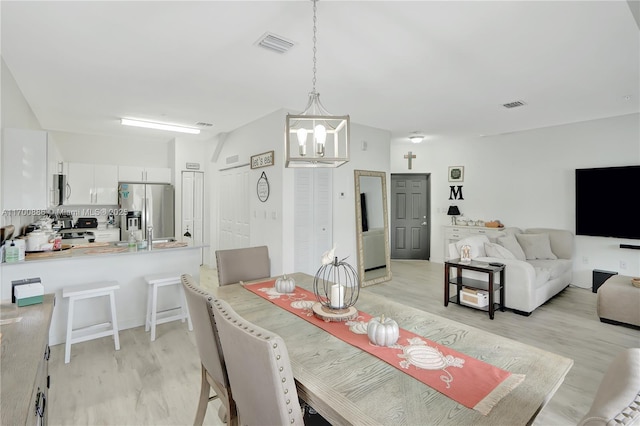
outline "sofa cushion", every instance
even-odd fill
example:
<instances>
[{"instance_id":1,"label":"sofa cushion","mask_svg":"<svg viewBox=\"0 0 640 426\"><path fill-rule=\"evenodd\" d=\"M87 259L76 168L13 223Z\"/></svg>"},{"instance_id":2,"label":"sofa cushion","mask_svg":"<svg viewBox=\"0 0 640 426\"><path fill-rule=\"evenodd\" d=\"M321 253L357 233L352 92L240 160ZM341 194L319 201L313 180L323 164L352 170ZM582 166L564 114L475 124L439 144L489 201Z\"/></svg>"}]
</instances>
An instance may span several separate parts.
<instances>
[{"instance_id":1,"label":"sofa cushion","mask_svg":"<svg viewBox=\"0 0 640 426\"><path fill-rule=\"evenodd\" d=\"M500 244L514 255L516 259L524 261L526 260L526 256L514 235L506 235L506 236L498 238L498 244Z\"/></svg>"},{"instance_id":2,"label":"sofa cushion","mask_svg":"<svg viewBox=\"0 0 640 426\"><path fill-rule=\"evenodd\" d=\"M489 238L485 235L478 235L474 236L471 236L458 241L454 244L459 254L461 251L461 247L465 245L470 245L470 258L485 257L486 255L484 245L485 243L489 243Z\"/></svg>"},{"instance_id":3,"label":"sofa cushion","mask_svg":"<svg viewBox=\"0 0 640 426\"><path fill-rule=\"evenodd\" d=\"M557 259L557 256L553 253L551 249L549 235L547 234L518 234L515 236L525 255L527 260L536 259Z\"/></svg>"},{"instance_id":4,"label":"sofa cushion","mask_svg":"<svg viewBox=\"0 0 640 426\"><path fill-rule=\"evenodd\" d=\"M485 251L487 257L501 258L506 259L516 259L515 255L508 250L504 247L498 244L492 243L484 243L484 247Z\"/></svg>"},{"instance_id":5,"label":"sofa cushion","mask_svg":"<svg viewBox=\"0 0 640 426\"><path fill-rule=\"evenodd\" d=\"M532 260L527 260L527 262L531 264L537 272L539 270L548 271L550 275L550 279L555 279L561 276L572 269L572 261L564 259L551 260L543 259L536 259Z\"/></svg>"}]
</instances>

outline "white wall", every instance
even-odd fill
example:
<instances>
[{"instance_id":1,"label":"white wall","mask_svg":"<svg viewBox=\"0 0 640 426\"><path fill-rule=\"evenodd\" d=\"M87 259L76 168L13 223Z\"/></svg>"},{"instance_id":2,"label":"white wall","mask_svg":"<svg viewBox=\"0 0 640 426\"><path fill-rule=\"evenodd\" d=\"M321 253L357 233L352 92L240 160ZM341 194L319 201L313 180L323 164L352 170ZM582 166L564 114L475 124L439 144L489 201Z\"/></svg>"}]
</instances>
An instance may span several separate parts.
<instances>
[{"instance_id":1,"label":"white wall","mask_svg":"<svg viewBox=\"0 0 640 426\"><path fill-rule=\"evenodd\" d=\"M622 116L520 132L511 134L464 140L450 140L426 141L419 145L394 145L391 150L391 173L407 173L407 162L403 157L409 149L418 156L413 161L413 173L431 173L432 227L431 252L433 261L443 261L443 235L442 226L451 223L446 213L449 204L457 204L464 216L474 220L500 220L506 225L522 228L537 227L549 227L567 229L575 233L575 217L574 210L575 188L574 170L578 168L634 165L640 164L640 114ZM620 243L640 244L640 241L590 237L576 237L573 284L585 287L591 287L591 270L596 269L613 270L625 275L640 275L640 251L617 248ZM448 166L464 166L464 183L450 183L447 178ZM449 201L449 185L462 185L464 200ZM624 271L620 266L621 260L627 267Z\"/></svg>"},{"instance_id":2,"label":"white wall","mask_svg":"<svg viewBox=\"0 0 640 426\"><path fill-rule=\"evenodd\" d=\"M250 245L264 245L269 247L273 276L293 270L293 218L293 181L294 169L284 169L284 130L286 110L278 110L228 134L217 160L213 165L211 179L215 182L219 170L239 164L248 163L251 155L274 150L275 166L251 170L250 188L254 188L256 183L262 172L266 172L270 185L271 193L267 203L261 203L254 192L250 194L251 228ZM351 161L333 171L333 239L338 257L348 257L348 261L355 267L357 261L355 235L355 206L353 169L389 171L389 158L390 132L351 123ZM218 212L219 201L215 188L212 192L212 212ZM212 224L217 227L217 213L212 213ZM361 151L362 141L367 141L367 151ZM237 162L227 162L228 157L238 156ZM217 244L217 237L212 239L212 252Z\"/></svg>"},{"instance_id":3,"label":"white wall","mask_svg":"<svg viewBox=\"0 0 640 426\"><path fill-rule=\"evenodd\" d=\"M133 138L114 137L98 135L92 135L55 131L48 131L53 136L65 162L72 162L102 164L112 164L122 166L157 167L165 168L169 167L173 168L173 140L164 142Z\"/></svg>"}]
</instances>

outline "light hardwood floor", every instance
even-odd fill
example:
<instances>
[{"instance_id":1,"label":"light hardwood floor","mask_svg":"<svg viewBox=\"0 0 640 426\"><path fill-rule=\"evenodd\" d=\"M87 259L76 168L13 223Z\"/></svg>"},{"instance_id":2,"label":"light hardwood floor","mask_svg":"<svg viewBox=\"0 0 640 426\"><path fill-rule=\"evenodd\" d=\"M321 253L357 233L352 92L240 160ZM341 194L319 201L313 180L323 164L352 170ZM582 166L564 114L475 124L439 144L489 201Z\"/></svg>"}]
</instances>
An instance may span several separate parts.
<instances>
[{"instance_id":1,"label":"light hardwood floor","mask_svg":"<svg viewBox=\"0 0 640 426\"><path fill-rule=\"evenodd\" d=\"M156 342L150 342L148 333L141 327L120 332L121 350L116 352L110 337L73 345L71 363L64 365L64 344L52 347L50 363L51 384L49 411L49 424L56 425L192 425L196 408L200 381L200 366L193 333L188 332L185 324L174 322L158 326ZM588 409L605 370L615 355L625 347L640 347L640 331L599 322L596 312L596 295L589 290L570 287L526 317L509 312L497 312L491 321L486 313L457 305L443 306L443 265L424 261L392 261L393 281L362 289L388 297L399 302L571 358L575 363L565 381L549 404L540 414L534 424L539 426L556 425L574 425ZM217 285L215 270L202 268L201 283L205 288ZM210 404L205 421L207 425L221 425L217 415L219 402L215 401Z\"/></svg>"}]
</instances>

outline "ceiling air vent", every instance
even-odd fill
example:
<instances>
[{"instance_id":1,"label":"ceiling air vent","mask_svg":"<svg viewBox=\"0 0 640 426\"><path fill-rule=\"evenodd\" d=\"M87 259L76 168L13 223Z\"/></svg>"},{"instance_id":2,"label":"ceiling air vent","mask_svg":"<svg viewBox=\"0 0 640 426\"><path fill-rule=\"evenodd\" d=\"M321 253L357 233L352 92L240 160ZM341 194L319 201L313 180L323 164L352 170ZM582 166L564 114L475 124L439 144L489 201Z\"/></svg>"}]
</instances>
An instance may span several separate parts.
<instances>
[{"instance_id":1,"label":"ceiling air vent","mask_svg":"<svg viewBox=\"0 0 640 426\"><path fill-rule=\"evenodd\" d=\"M214 125L211 123L201 122L197 122L196 125L202 127L211 127Z\"/></svg>"},{"instance_id":2,"label":"ceiling air vent","mask_svg":"<svg viewBox=\"0 0 640 426\"><path fill-rule=\"evenodd\" d=\"M526 105L526 103L522 101L515 101L511 102L503 104L503 108L504 107L509 109L519 107Z\"/></svg>"},{"instance_id":3,"label":"ceiling air vent","mask_svg":"<svg viewBox=\"0 0 640 426\"><path fill-rule=\"evenodd\" d=\"M283 38L283 37L268 32L263 34L260 38L255 44L269 50L274 51L278 53L285 53L294 46L293 42Z\"/></svg>"},{"instance_id":4,"label":"ceiling air vent","mask_svg":"<svg viewBox=\"0 0 640 426\"><path fill-rule=\"evenodd\" d=\"M226 164L231 164L235 163L239 161L239 157L238 155L234 155L226 158Z\"/></svg>"}]
</instances>

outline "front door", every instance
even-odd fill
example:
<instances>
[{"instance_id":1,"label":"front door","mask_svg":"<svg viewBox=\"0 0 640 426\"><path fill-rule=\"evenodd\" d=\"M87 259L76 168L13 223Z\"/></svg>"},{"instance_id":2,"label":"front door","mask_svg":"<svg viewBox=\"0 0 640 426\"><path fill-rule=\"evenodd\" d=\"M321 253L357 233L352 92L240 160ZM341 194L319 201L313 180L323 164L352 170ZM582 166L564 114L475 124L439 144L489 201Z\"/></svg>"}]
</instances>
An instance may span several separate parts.
<instances>
[{"instance_id":1,"label":"front door","mask_svg":"<svg viewBox=\"0 0 640 426\"><path fill-rule=\"evenodd\" d=\"M430 220L427 214L430 210L430 174L391 174L391 259L413 259L430 260Z\"/></svg>"}]
</instances>

